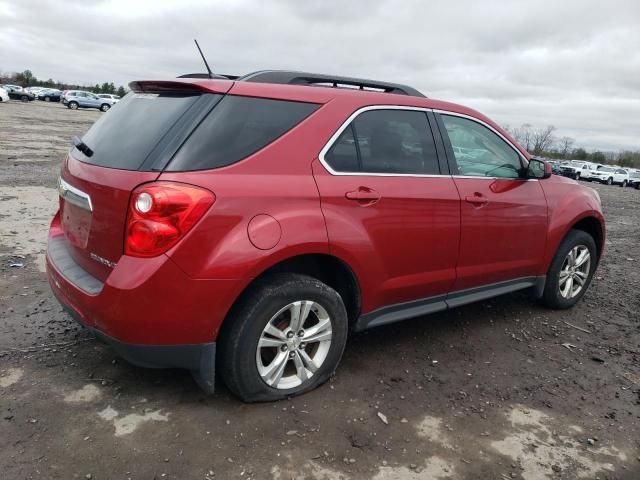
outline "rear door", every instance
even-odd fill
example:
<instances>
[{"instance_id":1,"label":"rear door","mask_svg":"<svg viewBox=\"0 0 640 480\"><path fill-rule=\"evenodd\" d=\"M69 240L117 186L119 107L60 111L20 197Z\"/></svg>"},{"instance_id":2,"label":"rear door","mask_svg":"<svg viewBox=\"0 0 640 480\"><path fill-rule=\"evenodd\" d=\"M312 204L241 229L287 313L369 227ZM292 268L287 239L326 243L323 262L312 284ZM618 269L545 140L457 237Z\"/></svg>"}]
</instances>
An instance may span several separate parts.
<instances>
[{"instance_id":1,"label":"rear door","mask_svg":"<svg viewBox=\"0 0 640 480\"><path fill-rule=\"evenodd\" d=\"M388 305L447 294L453 284L458 250L460 220L459 197L451 175L440 172L434 139L426 111L401 107L369 107L354 115L334 136L313 165L314 176L320 192L322 209L326 222L331 251L348 262L356 271L363 288L363 313Z\"/></svg>"},{"instance_id":2,"label":"rear door","mask_svg":"<svg viewBox=\"0 0 640 480\"><path fill-rule=\"evenodd\" d=\"M450 159L450 165L461 199L461 228L460 253L454 290L458 291L504 281L540 275L547 234L547 206L543 191L538 180L523 178L525 161L515 147L487 125L470 117L441 113L438 119Z\"/></svg>"}]
</instances>

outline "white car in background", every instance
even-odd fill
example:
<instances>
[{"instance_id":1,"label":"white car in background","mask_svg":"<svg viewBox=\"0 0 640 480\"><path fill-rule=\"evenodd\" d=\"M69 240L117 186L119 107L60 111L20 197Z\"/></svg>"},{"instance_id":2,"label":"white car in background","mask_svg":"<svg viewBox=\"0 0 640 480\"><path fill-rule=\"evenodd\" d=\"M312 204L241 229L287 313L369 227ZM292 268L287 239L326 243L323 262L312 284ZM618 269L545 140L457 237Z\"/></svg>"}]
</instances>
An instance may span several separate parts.
<instances>
[{"instance_id":1,"label":"white car in background","mask_svg":"<svg viewBox=\"0 0 640 480\"><path fill-rule=\"evenodd\" d=\"M107 100L112 106L120 100L120 96L112 94L97 94L98 97Z\"/></svg>"},{"instance_id":2,"label":"white car in background","mask_svg":"<svg viewBox=\"0 0 640 480\"><path fill-rule=\"evenodd\" d=\"M615 184L626 187L629 181L629 173L622 168L613 166L603 166L592 173L591 179L603 183L610 185Z\"/></svg>"},{"instance_id":3,"label":"white car in background","mask_svg":"<svg viewBox=\"0 0 640 480\"><path fill-rule=\"evenodd\" d=\"M578 178L589 181L594 180L593 173L597 171L602 165L589 162L586 162L580 170L580 174Z\"/></svg>"},{"instance_id":4,"label":"white car in background","mask_svg":"<svg viewBox=\"0 0 640 480\"><path fill-rule=\"evenodd\" d=\"M595 166L589 162L584 161L570 160L572 161L561 163L560 166L560 171L562 175L571 178L578 180L583 179L591 179L591 172L596 170Z\"/></svg>"},{"instance_id":5,"label":"white car in background","mask_svg":"<svg viewBox=\"0 0 640 480\"><path fill-rule=\"evenodd\" d=\"M7 102L9 101L9 97L8 93L4 88L0 87L0 102Z\"/></svg>"}]
</instances>

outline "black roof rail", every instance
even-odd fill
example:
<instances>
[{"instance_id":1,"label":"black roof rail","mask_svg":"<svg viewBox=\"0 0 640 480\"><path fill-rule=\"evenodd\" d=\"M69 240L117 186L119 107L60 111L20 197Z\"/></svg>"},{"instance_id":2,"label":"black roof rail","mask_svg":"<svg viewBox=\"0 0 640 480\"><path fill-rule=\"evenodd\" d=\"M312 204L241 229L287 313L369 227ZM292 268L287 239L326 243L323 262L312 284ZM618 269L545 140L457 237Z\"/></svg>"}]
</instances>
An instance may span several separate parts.
<instances>
[{"instance_id":1,"label":"black roof rail","mask_svg":"<svg viewBox=\"0 0 640 480\"><path fill-rule=\"evenodd\" d=\"M212 79L208 73L191 73L189 74L184 74L177 77L178 78L193 78ZM235 80L239 78L239 76L235 75L217 74L213 74L213 79Z\"/></svg>"},{"instance_id":2,"label":"black roof rail","mask_svg":"<svg viewBox=\"0 0 640 480\"><path fill-rule=\"evenodd\" d=\"M405 85L379 81L347 77L291 71L265 70L251 73L236 79L240 81L283 84L310 85L317 85L328 84L336 88L342 85L359 88L361 90L369 89L374 90L380 90L386 93L391 93L419 97L427 97L412 87Z\"/></svg>"}]
</instances>

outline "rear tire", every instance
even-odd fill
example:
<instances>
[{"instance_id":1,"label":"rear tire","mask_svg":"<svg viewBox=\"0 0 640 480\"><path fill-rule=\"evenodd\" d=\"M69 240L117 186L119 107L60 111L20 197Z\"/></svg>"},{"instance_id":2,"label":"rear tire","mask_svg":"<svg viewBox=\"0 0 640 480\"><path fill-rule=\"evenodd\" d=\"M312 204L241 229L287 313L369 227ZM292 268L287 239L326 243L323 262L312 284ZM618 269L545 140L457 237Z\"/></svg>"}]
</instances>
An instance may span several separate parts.
<instances>
[{"instance_id":1,"label":"rear tire","mask_svg":"<svg viewBox=\"0 0 640 480\"><path fill-rule=\"evenodd\" d=\"M219 340L218 358L219 370L228 388L245 402L258 402L279 400L301 394L311 390L323 383L333 374L342 356L347 339L348 323L345 306L339 294L333 289L315 278L296 274L276 274L261 280L243 296L225 321ZM296 318L303 319L296 325Z\"/></svg>"},{"instance_id":2,"label":"rear tire","mask_svg":"<svg viewBox=\"0 0 640 480\"><path fill-rule=\"evenodd\" d=\"M74 110L78 109L78 103L74 101L72 101L68 103L68 108Z\"/></svg>"},{"instance_id":3,"label":"rear tire","mask_svg":"<svg viewBox=\"0 0 640 480\"><path fill-rule=\"evenodd\" d=\"M597 251L594 239L587 233L581 230L571 230L561 243L547 273L545 288L541 300L542 304L549 308L556 309L565 309L573 307L582 297L590 285L597 263ZM582 259L584 263L578 264L584 251L589 253ZM572 266L571 253L576 253L574 264Z\"/></svg>"},{"instance_id":4,"label":"rear tire","mask_svg":"<svg viewBox=\"0 0 640 480\"><path fill-rule=\"evenodd\" d=\"M44 100L45 102L49 102L51 101L50 97L46 96L45 95Z\"/></svg>"},{"instance_id":5,"label":"rear tire","mask_svg":"<svg viewBox=\"0 0 640 480\"><path fill-rule=\"evenodd\" d=\"M611 177L609 177L606 182L607 185L612 185L613 183L613 178Z\"/></svg>"},{"instance_id":6,"label":"rear tire","mask_svg":"<svg viewBox=\"0 0 640 480\"><path fill-rule=\"evenodd\" d=\"M29 101L29 97L25 95L22 95L20 98L21 101L23 102L27 102Z\"/></svg>"},{"instance_id":7,"label":"rear tire","mask_svg":"<svg viewBox=\"0 0 640 480\"><path fill-rule=\"evenodd\" d=\"M108 111L110 109L110 105L108 104L102 104L100 108L101 111L104 112Z\"/></svg>"}]
</instances>

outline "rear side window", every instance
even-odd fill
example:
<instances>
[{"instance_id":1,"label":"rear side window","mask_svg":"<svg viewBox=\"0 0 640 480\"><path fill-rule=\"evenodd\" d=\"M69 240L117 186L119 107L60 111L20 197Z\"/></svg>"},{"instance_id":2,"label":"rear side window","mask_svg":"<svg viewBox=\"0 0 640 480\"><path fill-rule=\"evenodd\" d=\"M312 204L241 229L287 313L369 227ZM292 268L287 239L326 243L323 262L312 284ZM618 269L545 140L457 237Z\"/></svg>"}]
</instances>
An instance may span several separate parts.
<instances>
[{"instance_id":1,"label":"rear side window","mask_svg":"<svg viewBox=\"0 0 640 480\"><path fill-rule=\"evenodd\" d=\"M349 125L343 132L327 153L325 159L334 171L345 172L357 172L360 170L359 166L357 150L355 142L355 137L353 131L353 126Z\"/></svg>"},{"instance_id":2,"label":"rear side window","mask_svg":"<svg viewBox=\"0 0 640 480\"><path fill-rule=\"evenodd\" d=\"M325 156L325 160L335 172L349 172L399 174L428 175L439 174L439 170L435 145L427 117L426 112L396 109L381 109L367 111L357 116L351 125L344 131Z\"/></svg>"},{"instance_id":3,"label":"rear side window","mask_svg":"<svg viewBox=\"0 0 640 480\"><path fill-rule=\"evenodd\" d=\"M183 171L213 169L236 163L266 146L284 134L320 107L316 104L227 95L219 103L200 124L176 154L165 170L170 171Z\"/></svg>"},{"instance_id":4,"label":"rear side window","mask_svg":"<svg viewBox=\"0 0 640 480\"><path fill-rule=\"evenodd\" d=\"M162 138L188 109L197 101L199 95L151 94L129 93L98 120L82 138L83 142L95 153L88 158L76 149L74 155L86 163L118 169L138 170L147 157Z\"/></svg>"}]
</instances>

